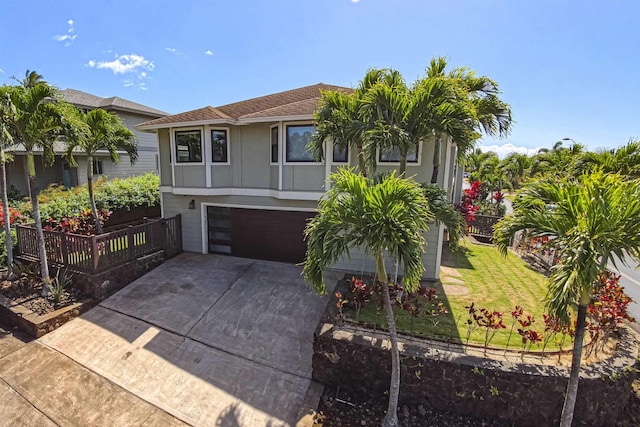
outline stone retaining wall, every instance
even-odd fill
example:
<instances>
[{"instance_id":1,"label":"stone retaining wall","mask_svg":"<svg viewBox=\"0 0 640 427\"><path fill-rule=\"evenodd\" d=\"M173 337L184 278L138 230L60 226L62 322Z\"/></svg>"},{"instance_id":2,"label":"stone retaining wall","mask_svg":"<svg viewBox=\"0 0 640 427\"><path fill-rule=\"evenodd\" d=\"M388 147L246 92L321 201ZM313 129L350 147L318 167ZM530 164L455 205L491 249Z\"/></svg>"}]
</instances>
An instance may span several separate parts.
<instances>
[{"instance_id":1,"label":"stone retaining wall","mask_svg":"<svg viewBox=\"0 0 640 427\"><path fill-rule=\"evenodd\" d=\"M463 415L506 420L520 426L556 426L560 416L570 368L510 362L479 357L435 347L427 341L401 340L401 381L400 404L410 406L427 405L440 410L449 410ZM384 336L365 329L342 330L331 323L321 323L314 337L313 379L323 385L341 390L354 396L378 397L385 406L389 384L391 360L388 340ZM634 366L638 353L638 342L627 329L621 329L618 347L613 357L587 366L583 366L575 415L575 425L612 426L627 402L635 374Z\"/></svg>"},{"instance_id":2,"label":"stone retaining wall","mask_svg":"<svg viewBox=\"0 0 640 427\"><path fill-rule=\"evenodd\" d=\"M103 272L94 275L81 273L73 273L73 286L97 301L101 301L119 290L164 262L164 251L158 251L158 252L145 256Z\"/></svg>"}]
</instances>

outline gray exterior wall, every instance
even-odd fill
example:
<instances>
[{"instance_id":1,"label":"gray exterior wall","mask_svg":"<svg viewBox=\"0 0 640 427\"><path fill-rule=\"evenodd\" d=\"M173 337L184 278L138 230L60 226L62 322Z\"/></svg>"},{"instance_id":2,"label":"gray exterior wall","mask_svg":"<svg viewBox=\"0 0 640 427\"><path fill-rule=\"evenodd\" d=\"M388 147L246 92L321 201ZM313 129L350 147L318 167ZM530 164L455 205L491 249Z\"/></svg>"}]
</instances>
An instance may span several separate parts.
<instances>
[{"instance_id":1,"label":"gray exterior wall","mask_svg":"<svg viewBox=\"0 0 640 427\"><path fill-rule=\"evenodd\" d=\"M308 210L317 208L317 203L312 201L288 200L280 200L268 197L234 196L187 196L175 195L166 191L162 195L163 217L171 217L182 213L183 247L185 251L202 252L203 226L206 226L206 217L203 224L203 210L208 205L216 205L253 208L265 208L293 210ZM195 209L188 209L189 202L194 199Z\"/></svg>"},{"instance_id":2,"label":"gray exterior wall","mask_svg":"<svg viewBox=\"0 0 640 427\"><path fill-rule=\"evenodd\" d=\"M61 185L63 180L62 176L63 166L63 161L57 156L53 165L45 167L43 163L43 159L41 155L35 155L36 177L36 186L39 191L45 189L52 183ZM14 155L14 161L6 164L7 182L8 191L13 185L23 196L28 196L28 185L26 179L24 164L25 155ZM73 168L69 171L72 175L72 183L77 183L77 177Z\"/></svg>"}]
</instances>

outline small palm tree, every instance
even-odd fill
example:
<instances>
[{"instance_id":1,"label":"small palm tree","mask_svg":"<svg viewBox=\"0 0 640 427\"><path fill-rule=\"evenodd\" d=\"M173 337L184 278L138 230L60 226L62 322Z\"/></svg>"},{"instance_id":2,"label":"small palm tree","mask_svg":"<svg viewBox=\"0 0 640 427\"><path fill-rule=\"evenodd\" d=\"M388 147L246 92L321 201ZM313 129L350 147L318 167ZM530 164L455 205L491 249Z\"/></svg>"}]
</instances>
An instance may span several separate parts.
<instances>
[{"instance_id":1,"label":"small palm tree","mask_svg":"<svg viewBox=\"0 0 640 427\"><path fill-rule=\"evenodd\" d=\"M41 273L41 277L45 283L45 291L50 280L43 232L37 194L34 149L39 148L43 151L43 157L45 165L51 165L54 161L54 145L64 130L64 119L59 104L56 98L57 90L44 82L36 82L32 85L31 79L26 79L23 86L11 86L8 90L8 95L14 108L12 113L3 118L4 123L9 129L15 141L23 145L26 152L24 159L24 165L27 177L29 192L32 203L38 243Z\"/></svg>"},{"instance_id":2,"label":"small palm tree","mask_svg":"<svg viewBox=\"0 0 640 427\"><path fill-rule=\"evenodd\" d=\"M4 214L4 225L7 265L7 278L13 278L13 244L11 238L10 216L7 191L6 164L10 159L9 159L5 150L13 145L13 138L6 123L9 116L15 113L15 109L9 96L9 86L2 86L0 89L0 194L2 201L2 207Z\"/></svg>"},{"instance_id":3,"label":"small palm tree","mask_svg":"<svg viewBox=\"0 0 640 427\"><path fill-rule=\"evenodd\" d=\"M75 114L75 124L71 127L76 130L67 134L68 143L65 156L72 166L77 166L74 154L80 151L87 156L87 184L91 207L98 233L102 234L102 225L99 219L93 189L93 167L95 156L102 151L107 151L111 159L116 165L119 161L119 150L125 151L128 156L132 165L138 160L137 143L134 134L126 126L118 116L102 109L96 109L85 113L75 108L75 113L67 114L67 119L70 115Z\"/></svg>"},{"instance_id":4,"label":"small palm tree","mask_svg":"<svg viewBox=\"0 0 640 427\"><path fill-rule=\"evenodd\" d=\"M577 306L577 320L570 375L560 425L566 427L571 426L577 395L587 308L599 274L605 271L608 262L615 262L616 257L624 262L626 254L636 260L640 259L640 180L624 181L621 176L596 171L582 176L575 180L546 177L529 183L520 191L513 215L506 216L495 226L494 241L502 253L506 254L510 239L518 231L525 231L529 237L549 237L559 256L559 262L552 267L548 280L547 309L562 320L569 322L569 310Z\"/></svg>"},{"instance_id":5,"label":"small palm tree","mask_svg":"<svg viewBox=\"0 0 640 427\"><path fill-rule=\"evenodd\" d=\"M342 168L328 178L334 183L319 204L318 213L309 223L305 231L305 238L307 242L307 255L303 265L303 274L310 287L317 293L327 293L322 272L341 258L349 255L351 248L362 247L366 253L375 258L377 279L382 285L384 306L390 333L392 360L392 367L388 409L383 426L398 426L397 411L400 380L400 365L396 327L390 299L388 278L384 260L385 252L394 257L404 266L404 286L409 293L417 288L424 269L422 259L425 243L423 235L428 228L427 223L432 217L422 188L415 180L398 177L393 173L383 176L377 184L360 174L355 174L352 169Z\"/></svg>"}]
</instances>

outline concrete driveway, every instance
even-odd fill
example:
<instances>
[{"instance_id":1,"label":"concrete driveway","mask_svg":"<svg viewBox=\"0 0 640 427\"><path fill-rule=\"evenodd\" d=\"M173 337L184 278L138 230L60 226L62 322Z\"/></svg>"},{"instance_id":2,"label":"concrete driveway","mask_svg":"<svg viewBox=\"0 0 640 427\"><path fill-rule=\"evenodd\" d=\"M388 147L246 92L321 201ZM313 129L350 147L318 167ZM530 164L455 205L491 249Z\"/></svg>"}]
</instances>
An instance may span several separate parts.
<instances>
[{"instance_id":1,"label":"concrete driveway","mask_svg":"<svg viewBox=\"0 0 640 427\"><path fill-rule=\"evenodd\" d=\"M304 411L311 409L318 386L311 383L311 365L313 332L328 299L311 294L300 275L302 269L294 265L221 256L184 253L160 266L80 317L41 339L25 346L38 345L45 351L59 352L80 367L103 378L149 408L154 417L169 415L175 424L182 422L198 426L268 426L295 425ZM328 273L327 284L333 286L342 274ZM142 425L132 413L128 425ZM154 408L160 410L160 415L153 413ZM89 388L88 393L100 392Z\"/></svg>"}]
</instances>

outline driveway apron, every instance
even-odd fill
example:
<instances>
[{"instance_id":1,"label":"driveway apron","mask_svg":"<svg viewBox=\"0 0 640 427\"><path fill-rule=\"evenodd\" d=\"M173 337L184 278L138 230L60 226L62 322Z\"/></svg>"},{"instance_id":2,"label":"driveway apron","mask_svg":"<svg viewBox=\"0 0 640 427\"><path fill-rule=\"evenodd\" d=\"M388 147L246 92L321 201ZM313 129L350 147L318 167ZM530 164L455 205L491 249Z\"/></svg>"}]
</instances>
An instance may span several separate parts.
<instances>
[{"instance_id":1,"label":"driveway apron","mask_svg":"<svg viewBox=\"0 0 640 427\"><path fill-rule=\"evenodd\" d=\"M39 340L42 343L182 421L196 426L295 426L311 385L311 367L313 332L329 297L315 296L306 286L301 276L301 268L294 265L221 256L184 253L153 270L82 316ZM329 291L342 275L332 271L327 276Z\"/></svg>"}]
</instances>

